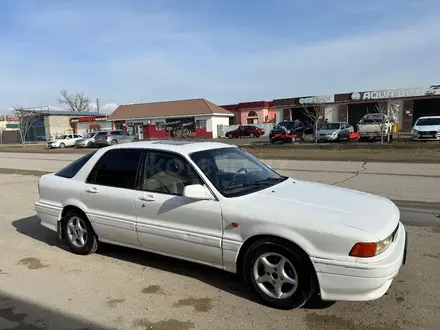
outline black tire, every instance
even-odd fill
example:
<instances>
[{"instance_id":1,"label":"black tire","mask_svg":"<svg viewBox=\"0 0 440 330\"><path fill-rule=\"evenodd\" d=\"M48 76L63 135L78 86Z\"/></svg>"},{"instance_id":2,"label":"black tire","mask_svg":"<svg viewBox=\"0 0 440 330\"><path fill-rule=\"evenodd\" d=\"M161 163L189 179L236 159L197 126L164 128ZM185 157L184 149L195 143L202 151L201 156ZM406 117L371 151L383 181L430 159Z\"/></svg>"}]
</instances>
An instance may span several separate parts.
<instances>
[{"instance_id":1,"label":"black tire","mask_svg":"<svg viewBox=\"0 0 440 330\"><path fill-rule=\"evenodd\" d=\"M276 239L263 239L252 244L246 252L242 265L241 273L248 287L268 306L280 309L288 310L304 306L318 291L318 287L316 273L310 260L306 254L298 248L292 247L287 247L284 241ZM262 255L269 252L278 254L283 256L294 266L297 276L298 286L295 292L290 297L283 299L272 298L262 291L255 281L253 274L253 266L257 259Z\"/></svg>"},{"instance_id":2,"label":"black tire","mask_svg":"<svg viewBox=\"0 0 440 330\"><path fill-rule=\"evenodd\" d=\"M92 148L93 147L93 143L92 142L88 142L86 146L86 148Z\"/></svg>"},{"instance_id":3,"label":"black tire","mask_svg":"<svg viewBox=\"0 0 440 330\"><path fill-rule=\"evenodd\" d=\"M99 240L86 216L82 213L75 210L73 210L68 212L63 218L63 223L64 237L71 251L76 254L81 255L86 255L94 253L97 251L99 244ZM85 226L87 233L84 246L80 247L74 245L74 244L69 237L68 226L69 220L75 217L79 218Z\"/></svg>"},{"instance_id":4,"label":"black tire","mask_svg":"<svg viewBox=\"0 0 440 330\"><path fill-rule=\"evenodd\" d=\"M118 141L116 139L111 140L111 143L109 144L114 145L118 144Z\"/></svg>"}]
</instances>

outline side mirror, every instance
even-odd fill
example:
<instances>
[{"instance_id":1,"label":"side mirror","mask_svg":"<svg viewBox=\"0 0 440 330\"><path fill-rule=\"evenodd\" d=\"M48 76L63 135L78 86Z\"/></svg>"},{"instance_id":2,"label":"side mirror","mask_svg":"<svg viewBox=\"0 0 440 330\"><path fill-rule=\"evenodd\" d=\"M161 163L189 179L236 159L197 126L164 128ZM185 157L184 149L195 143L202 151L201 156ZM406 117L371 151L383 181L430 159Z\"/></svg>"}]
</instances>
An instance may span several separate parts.
<instances>
[{"instance_id":1,"label":"side mirror","mask_svg":"<svg viewBox=\"0 0 440 330\"><path fill-rule=\"evenodd\" d=\"M204 186L200 184L192 184L194 185L189 185L184 187L183 194L184 197L200 200L214 200L214 198L209 190Z\"/></svg>"}]
</instances>

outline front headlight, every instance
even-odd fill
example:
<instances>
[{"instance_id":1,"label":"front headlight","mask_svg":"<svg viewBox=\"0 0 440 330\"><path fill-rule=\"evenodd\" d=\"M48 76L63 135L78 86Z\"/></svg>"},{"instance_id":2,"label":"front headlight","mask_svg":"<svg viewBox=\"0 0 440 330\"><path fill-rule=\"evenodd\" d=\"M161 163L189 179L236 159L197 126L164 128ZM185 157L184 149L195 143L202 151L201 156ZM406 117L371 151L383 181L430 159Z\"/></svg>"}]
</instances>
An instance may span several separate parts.
<instances>
[{"instance_id":1,"label":"front headlight","mask_svg":"<svg viewBox=\"0 0 440 330\"><path fill-rule=\"evenodd\" d=\"M384 252L391 244L393 240L393 234L391 235L385 239L377 243L376 250L376 255L378 255Z\"/></svg>"},{"instance_id":2,"label":"front headlight","mask_svg":"<svg viewBox=\"0 0 440 330\"><path fill-rule=\"evenodd\" d=\"M420 132L414 129L412 132L413 134L417 134Z\"/></svg>"}]
</instances>

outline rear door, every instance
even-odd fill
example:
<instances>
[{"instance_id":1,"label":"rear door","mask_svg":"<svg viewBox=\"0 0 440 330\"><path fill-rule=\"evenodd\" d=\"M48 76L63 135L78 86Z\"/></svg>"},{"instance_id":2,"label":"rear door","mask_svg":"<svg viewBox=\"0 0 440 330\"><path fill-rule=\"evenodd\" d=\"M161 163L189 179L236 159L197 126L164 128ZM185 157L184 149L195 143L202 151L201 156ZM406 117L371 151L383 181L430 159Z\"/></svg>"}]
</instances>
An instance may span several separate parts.
<instances>
[{"instance_id":1,"label":"rear door","mask_svg":"<svg viewBox=\"0 0 440 330\"><path fill-rule=\"evenodd\" d=\"M135 200L137 197L137 179L139 167L143 154L141 149L118 149L108 151L101 157L89 175L84 186L84 190L81 194L81 200L86 206L87 210L87 214L96 232L102 241L115 242L132 245L139 245L137 238L136 228Z\"/></svg>"}]
</instances>

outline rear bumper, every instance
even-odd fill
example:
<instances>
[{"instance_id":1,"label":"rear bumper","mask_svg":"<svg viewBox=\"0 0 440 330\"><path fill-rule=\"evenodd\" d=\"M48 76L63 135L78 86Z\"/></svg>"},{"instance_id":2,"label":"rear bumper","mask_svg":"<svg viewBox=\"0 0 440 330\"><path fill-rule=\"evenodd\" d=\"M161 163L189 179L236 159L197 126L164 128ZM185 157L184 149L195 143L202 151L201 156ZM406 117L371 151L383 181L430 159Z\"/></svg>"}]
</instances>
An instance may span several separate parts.
<instances>
[{"instance_id":1,"label":"rear bumper","mask_svg":"<svg viewBox=\"0 0 440 330\"><path fill-rule=\"evenodd\" d=\"M42 203L38 201L34 204L37 215L40 219L41 221L41 225L54 231L57 231L58 221L59 220L62 209L59 207L54 206Z\"/></svg>"},{"instance_id":2,"label":"rear bumper","mask_svg":"<svg viewBox=\"0 0 440 330\"><path fill-rule=\"evenodd\" d=\"M383 252L388 254L385 258L380 261L369 264L362 263L352 263L348 264L337 261L332 261L315 258L311 258L317 272L318 281L320 286L321 299L335 301L366 301L378 299L386 293L390 286L393 280L398 274L401 267L406 262L407 246L407 235L403 225L399 224L398 234L389 251Z\"/></svg>"}]
</instances>

